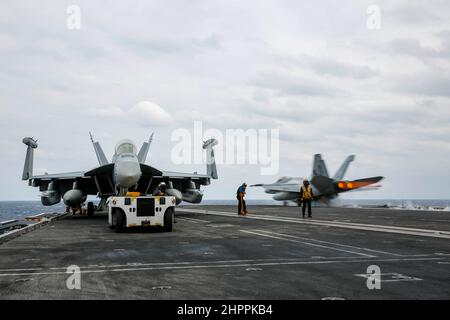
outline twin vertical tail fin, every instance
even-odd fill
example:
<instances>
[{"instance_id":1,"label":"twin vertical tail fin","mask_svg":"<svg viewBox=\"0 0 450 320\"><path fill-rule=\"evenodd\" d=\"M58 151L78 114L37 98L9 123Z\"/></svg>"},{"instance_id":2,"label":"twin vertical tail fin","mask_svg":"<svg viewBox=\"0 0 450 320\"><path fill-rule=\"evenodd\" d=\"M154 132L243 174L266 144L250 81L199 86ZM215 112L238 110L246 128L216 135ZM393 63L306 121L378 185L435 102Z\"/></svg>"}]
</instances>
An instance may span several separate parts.
<instances>
[{"instance_id":1,"label":"twin vertical tail fin","mask_svg":"<svg viewBox=\"0 0 450 320\"><path fill-rule=\"evenodd\" d=\"M30 179L33 175L33 167L34 149L38 147L37 142L37 140L35 140L31 137L27 137L22 140L22 141L26 146L27 144L27 149L22 178L22 180L26 180Z\"/></svg>"},{"instance_id":2,"label":"twin vertical tail fin","mask_svg":"<svg viewBox=\"0 0 450 320\"><path fill-rule=\"evenodd\" d=\"M312 177L319 176L325 177L329 177L328 171L325 163L320 154L315 154L314 157L313 170ZM349 155L345 160L337 171L332 179L335 180L342 180L351 162L355 159L355 155Z\"/></svg>"},{"instance_id":3,"label":"twin vertical tail fin","mask_svg":"<svg viewBox=\"0 0 450 320\"><path fill-rule=\"evenodd\" d=\"M154 133L153 132L150 136L148 141L143 143L143 144L137 155L139 163L145 163L148 153L153 137Z\"/></svg>"},{"instance_id":4,"label":"twin vertical tail fin","mask_svg":"<svg viewBox=\"0 0 450 320\"><path fill-rule=\"evenodd\" d=\"M313 168L312 177L319 176L329 177L329 176L326 165L323 159L322 158L321 154L315 154L314 157Z\"/></svg>"},{"instance_id":5,"label":"twin vertical tail fin","mask_svg":"<svg viewBox=\"0 0 450 320\"><path fill-rule=\"evenodd\" d=\"M349 155L345 160L341 166L335 174L333 178L333 180L342 180L351 162L355 159L355 155Z\"/></svg>"},{"instance_id":6,"label":"twin vertical tail fin","mask_svg":"<svg viewBox=\"0 0 450 320\"><path fill-rule=\"evenodd\" d=\"M207 175L208 175L213 179L218 179L218 176L213 147L218 144L217 140L213 138L203 142L203 147L207 152Z\"/></svg>"},{"instance_id":7,"label":"twin vertical tail fin","mask_svg":"<svg viewBox=\"0 0 450 320\"><path fill-rule=\"evenodd\" d=\"M90 138L94 148L98 161L101 166L105 165L109 163L99 143L100 142L94 141L92 134L89 131Z\"/></svg>"}]
</instances>

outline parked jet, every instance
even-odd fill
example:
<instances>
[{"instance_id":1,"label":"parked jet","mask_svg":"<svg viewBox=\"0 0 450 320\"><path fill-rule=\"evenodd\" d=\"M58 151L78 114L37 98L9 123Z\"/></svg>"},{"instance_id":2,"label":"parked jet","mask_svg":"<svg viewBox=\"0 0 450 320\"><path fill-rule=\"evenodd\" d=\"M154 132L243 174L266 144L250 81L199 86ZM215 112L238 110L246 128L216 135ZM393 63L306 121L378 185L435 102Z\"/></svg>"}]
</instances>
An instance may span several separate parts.
<instances>
[{"instance_id":1,"label":"parked jet","mask_svg":"<svg viewBox=\"0 0 450 320\"><path fill-rule=\"evenodd\" d=\"M318 200L327 203L332 199L338 196L339 193L358 190L366 190L379 187L373 185L384 178L379 176L354 180L343 180L346 172L351 162L355 159L354 155L349 155L334 176L330 179L326 165L320 154L316 154L314 157L313 169L310 181L314 196L314 200ZM286 205L288 201L297 202L299 193L303 178L289 177L283 177L271 184L256 184L251 186L263 187L266 193L274 194L273 199L279 201L284 201Z\"/></svg>"},{"instance_id":2,"label":"parked jet","mask_svg":"<svg viewBox=\"0 0 450 320\"><path fill-rule=\"evenodd\" d=\"M33 175L33 167L34 149L38 148L37 141L29 137L24 138L23 142L27 148L22 180L28 180L30 186L38 187L41 192L41 201L43 205L48 206L59 203L62 199L67 206L76 207L85 202L88 195L97 195L101 200L99 208L105 204L107 198L113 195L123 195L130 191L137 191L144 195L151 194L161 182L165 182L167 187L167 194L174 196L178 205L183 201L194 203L200 203L203 196L200 186L210 184L210 179L218 179L213 147L217 144L217 140L210 139L203 143L203 148L207 153L207 173L203 174L162 171L145 164L148 152L153 137L153 133L148 141L144 142L139 151L131 140L122 140L116 145L114 155L109 163L99 143L90 137L100 166L88 171L73 172L54 174ZM88 202L88 216L93 214L93 202Z\"/></svg>"}]
</instances>

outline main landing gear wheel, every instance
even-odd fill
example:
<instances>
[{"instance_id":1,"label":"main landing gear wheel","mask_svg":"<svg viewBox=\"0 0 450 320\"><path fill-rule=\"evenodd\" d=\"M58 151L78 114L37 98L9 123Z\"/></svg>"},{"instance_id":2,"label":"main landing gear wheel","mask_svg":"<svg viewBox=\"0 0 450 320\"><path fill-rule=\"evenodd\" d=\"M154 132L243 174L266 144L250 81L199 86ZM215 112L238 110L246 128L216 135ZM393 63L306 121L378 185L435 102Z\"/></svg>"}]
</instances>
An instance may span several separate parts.
<instances>
[{"instance_id":1,"label":"main landing gear wheel","mask_svg":"<svg viewBox=\"0 0 450 320\"><path fill-rule=\"evenodd\" d=\"M95 209L94 206L93 202L88 202L87 207L87 215L88 217L92 217L94 214Z\"/></svg>"},{"instance_id":2,"label":"main landing gear wheel","mask_svg":"<svg viewBox=\"0 0 450 320\"><path fill-rule=\"evenodd\" d=\"M164 226L163 228L165 232L170 232L173 230L174 212L173 208L168 208L164 215Z\"/></svg>"},{"instance_id":3,"label":"main landing gear wheel","mask_svg":"<svg viewBox=\"0 0 450 320\"><path fill-rule=\"evenodd\" d=\"M124 231L125 225L125 217L124 213L120 212L116 212L114 216L115 216L115 229L116 233L120 233Z\"/></svg>"}]
</instances>

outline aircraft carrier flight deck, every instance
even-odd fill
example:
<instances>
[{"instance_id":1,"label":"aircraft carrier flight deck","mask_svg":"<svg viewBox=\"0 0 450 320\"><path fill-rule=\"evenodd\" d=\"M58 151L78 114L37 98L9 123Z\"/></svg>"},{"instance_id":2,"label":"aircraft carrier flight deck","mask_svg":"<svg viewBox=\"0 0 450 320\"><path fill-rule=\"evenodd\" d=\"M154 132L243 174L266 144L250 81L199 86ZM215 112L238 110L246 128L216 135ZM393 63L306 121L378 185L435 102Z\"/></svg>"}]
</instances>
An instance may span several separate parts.
<instances>
[{"instance_id":1,"label":"aircraft carrier flight deck","mask_svg":"<svg viewBox=\"0 0 450 320\"><path fill-rule=\"evenodd\" d=\"M200 206L190 205L177 208L174 232L147 231L140 229L128 230L124 233L116 233L108 227L106 214L97 214L92 218L68 215L20 236L0 244L0 299L316 299L450 299L450 215L446 212L344 208L314 208L313 217L302 219L298 207L266 206L249 206L249 216L239 217L234 206ZM81 289L69 290L66 283L68 266L79 266L81 273ZM378 267L381 273L379 287L369 289L369 266Z\"/></svg>"}]
</instances>

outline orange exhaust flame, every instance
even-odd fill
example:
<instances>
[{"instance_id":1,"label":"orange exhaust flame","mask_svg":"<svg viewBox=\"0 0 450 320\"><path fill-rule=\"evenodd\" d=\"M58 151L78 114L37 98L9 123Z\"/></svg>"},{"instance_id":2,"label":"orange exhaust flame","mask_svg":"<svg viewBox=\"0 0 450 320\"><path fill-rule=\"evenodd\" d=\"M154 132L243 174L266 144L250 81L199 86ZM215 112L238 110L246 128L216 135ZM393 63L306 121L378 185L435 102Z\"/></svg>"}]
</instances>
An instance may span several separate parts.
<instances>
[{"instance_id":1,"label":"orange exhaust flame","mask_svg":"<svg viewBox=\"0 0 450 320\"><path fill-rule=\"evenodd\" d=\"M337 183L337 187L340 189L346 190L351 189L356 189L368 186L372 184L373 184L373 182L367 181L341 181Z\"/></svg>"}]
</instances>

